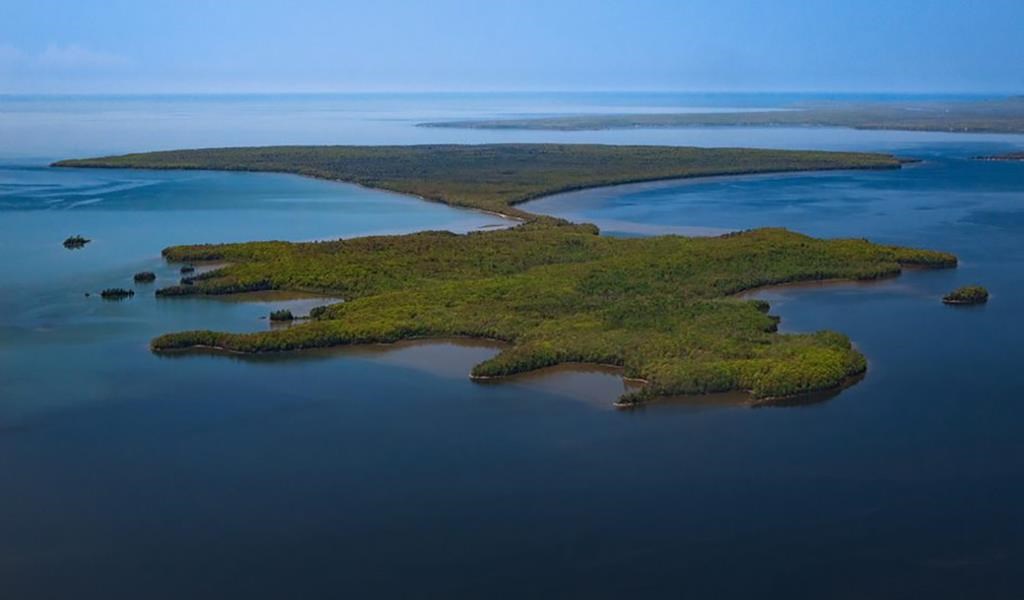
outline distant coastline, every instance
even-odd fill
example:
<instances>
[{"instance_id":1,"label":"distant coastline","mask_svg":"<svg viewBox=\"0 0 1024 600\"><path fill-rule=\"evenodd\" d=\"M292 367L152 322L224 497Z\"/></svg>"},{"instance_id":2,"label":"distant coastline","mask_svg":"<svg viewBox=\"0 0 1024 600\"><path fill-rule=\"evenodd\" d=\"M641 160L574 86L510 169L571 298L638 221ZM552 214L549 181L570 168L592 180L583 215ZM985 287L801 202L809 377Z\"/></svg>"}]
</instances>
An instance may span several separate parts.
<instances>
[{"instance_id":1,"label":"distant coastline","mask_svg":"<svg viewBox=\"0 0 1024 600\"><path fill-rule=\"evenodd\" d=\"M971 101L945 101L834 103L792 107L788 110L764 110L721 112L696 112L576 115L424 122L418 125L425 127L480 129L541 130L576 131L647 128L724 127L839 127L856 129L967 133L1024 133L1024 97L1010 97L997 100Z\"/></svg>"},{"instance_id":2,"label":"distant coastline","mask_svg":"<svg viewBox=\"0 0 1024 600\"><path fill-rule=\"evenodd\" d=\"M1009 153L997 155L978 156L974 157L975 160L992 161L1024 161L1024 152L1013 152Z\"/></svg>"}]
</instances>

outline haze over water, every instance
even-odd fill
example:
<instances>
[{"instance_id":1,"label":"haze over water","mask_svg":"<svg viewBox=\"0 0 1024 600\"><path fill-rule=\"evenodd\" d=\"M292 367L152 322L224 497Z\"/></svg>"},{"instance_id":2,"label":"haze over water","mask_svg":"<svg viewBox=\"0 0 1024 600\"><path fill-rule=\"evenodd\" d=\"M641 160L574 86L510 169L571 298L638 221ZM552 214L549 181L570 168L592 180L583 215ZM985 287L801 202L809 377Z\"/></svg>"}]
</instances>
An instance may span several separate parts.
<instances>
[{"instance_id":1,"label":"haze over water","mask_svg":"<svg viewBox=\"0 0 1024 600\"><path fill-rule=\"evenodd\" d=\"M1024 558L1024 406L1020 403L1024 298L1024 163L973 161L972 156L1024 149L1024 137L807 128L711 128L578 132L523 132L417 128L419 121L535 114L779 107L793 99L783 95L577 94L179 97L0 97L0 278L0 466L7 492L0 496L0 576L10 597L224 597L561 594L746 597L764 593L809 597L1014 597L1024 584L1016 567ZM265 315L284 301L155 300L145 286L130 300L113 304L82 293L129 283L132 272L154 269L159 287L178 276L158 255L167 244L265 239L305 240L444 228L465 231L503 223L494 217L347 185L273 174L60 170L44 166L58 158L180 147L299 143L472 143L505 141L625 143L868 150L924 159L898 171L794 174L667 183L585 191L534 201L529 210L597 223L608 233L631 235L780 226L823 237L851 237L952 251L962 259L957 270L908 273L887 282L762 290L787 332L831 328L848 334L870 360L868 375L856 385L813 404L752 410L731 399L666 402L628 413L610 409L623 384L614 374L565 372L489 385L473 384L465 375L494 349L451 344L352 349L255 359L200 355L155 357L145 345L162 332L203 327L240 331L266 328ZM988 306L955 310L938 301L951 288L977 281L993 292ZM74 232L96 240L81 251L67 251L59 243Z\"/></svg>"}]
</instances>

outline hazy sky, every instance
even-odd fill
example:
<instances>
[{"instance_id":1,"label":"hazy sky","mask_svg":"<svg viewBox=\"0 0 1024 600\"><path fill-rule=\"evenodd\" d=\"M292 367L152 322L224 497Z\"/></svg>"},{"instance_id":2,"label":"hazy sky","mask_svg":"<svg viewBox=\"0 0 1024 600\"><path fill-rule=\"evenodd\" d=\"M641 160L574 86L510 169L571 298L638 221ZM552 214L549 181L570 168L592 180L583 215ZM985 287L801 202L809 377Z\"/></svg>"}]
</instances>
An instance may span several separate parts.
<instances>
[{"instance_id":1,"label":"hazy sky","mask_svg":"<svg viewBox=\"0 0 1024 600\"><path fill-rule=\"evenodd\" d=\"M0 92L121 92L443 90L599 90L626 89L700 91L932 91L1021 93L1024 89L1024 0L790 0L474 1L427 0L305 1L83 1L3 0L0 15Z\"/></svg>"}]
</instances>

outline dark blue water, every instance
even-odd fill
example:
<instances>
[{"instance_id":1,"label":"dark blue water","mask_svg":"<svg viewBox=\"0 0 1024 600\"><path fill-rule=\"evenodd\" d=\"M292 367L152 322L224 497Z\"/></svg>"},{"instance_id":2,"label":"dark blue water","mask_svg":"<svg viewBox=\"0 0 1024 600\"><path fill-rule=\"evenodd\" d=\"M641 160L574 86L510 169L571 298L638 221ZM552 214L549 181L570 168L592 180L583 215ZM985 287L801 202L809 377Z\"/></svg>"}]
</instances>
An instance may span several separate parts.
<instances>
[{"instance_id":1,"label":"dark blue water","mask_svg":"<svg viewBox=\"0 0 1024 600\"><path fill-rule=\"evenodd\" d=\"M723 144L747 138L782 148L818 140L822 147L880 149L926 159L901 171L782 175L626 187L541 199L531 209L599 223L610 232L722 230L777 224L821 236L853 236L954 251L963 261L957 270L909 273L882 283L799 287L762 291L789 332L831 328L848 333L870 360L868 376L851 388L800 406L750 409L737 396L672 401L625 413L609 407L624 385L613 373L563 371L496 384L474 385L464 374L496 350L487 345L425 344L349 349L253 360L199 355L161 358L147 352L147 339L166 330L212 326L239 331L268 327L259 317L285 302L317 303L320 299L225 302L191 299L160 302L145 292L124 303L104 303L81 292L130 283L130 273L150 267L161 281L175 277L157 254L168 243L263 238L305 239L443 227L465 230L496 222L489 217L348 186L277 175L56 171L24 157L0 173L0 240L6 256L0 305L0 571L5 598L350 597L622 597L1020 597L1024 544L1024 406L1020 403L1024 296L1024 163L971 162L971 155L1024 146L1021 138L802 129L592 132L597 140ZM944 292L969 281L988 285L993 298L985 307L954 309L938 302ZM77 231L97 240L79 252L65 251L59 241ZM410 140L419 140L414 103L405 109ZM441 133L474 142L474 132ZM542 139L576 140L550 131ZM160 134L142 126L139 139Z\"/></svg>"}]
</instances>

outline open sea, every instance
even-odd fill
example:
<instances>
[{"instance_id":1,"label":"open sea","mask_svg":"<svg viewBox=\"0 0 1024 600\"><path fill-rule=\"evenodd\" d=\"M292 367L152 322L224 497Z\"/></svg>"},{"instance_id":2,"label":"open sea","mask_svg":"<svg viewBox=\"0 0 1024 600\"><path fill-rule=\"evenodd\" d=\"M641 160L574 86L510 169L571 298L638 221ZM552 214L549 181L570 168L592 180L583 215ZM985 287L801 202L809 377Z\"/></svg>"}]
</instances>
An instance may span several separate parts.
<instances>
[{"instance_id":1,"label":"open sea","mask_svg":"<svg viewBox=\"0 0 1024 600\"><path fill-rule=\"evenodd\" d=\"M834 128L701 128L573 132L460 130L416 127L422 121L563 114L778 108L805 97L781 94L522 94L267 95L263 96L0 96L0 535L0 598L179 598L560 597L1021 598L1024 583L1024 162L976 161L972 156L1024 150L1024 136L851 130ZM530 202L526 209L596 224L611 235L710 234L762 226L951 251L962 259L958 270L912 272L876 283L795 286L759 291L787 332L833 329L847 333L870 360L866 378L846 389L799 405L752 409L734 395L673 400L626 412L611 407L626 385L614 370L565 367L485 385L467 379L471 366L497 352L492 344L448 341L351 348L255 358L195 354L157 357L146 346L156 334L191 328L254 331L267 328L269 310L287 307L301 313L332 299L267 295L230 299L156 299L149 291L179 277L159 256L169 244L267 239L310 240L443 228L461 232L508 224L497 217L344 184L274 174L55 169L46 165L61 158L187 147L278 144L404 144L410 143L581 142L882 151L922 160L899 170L790 174L637 184L558 195ZM953 309L939 302L943 293L967 283L983 283L993 295L985 306ZM97 291L134 286L137 295L123 302L102 301ZM95 240L80 251L65 250L60 242L75 233ZM132 284L133 272L154 270L156 284Z\"/></svg>"}]
</instances>

